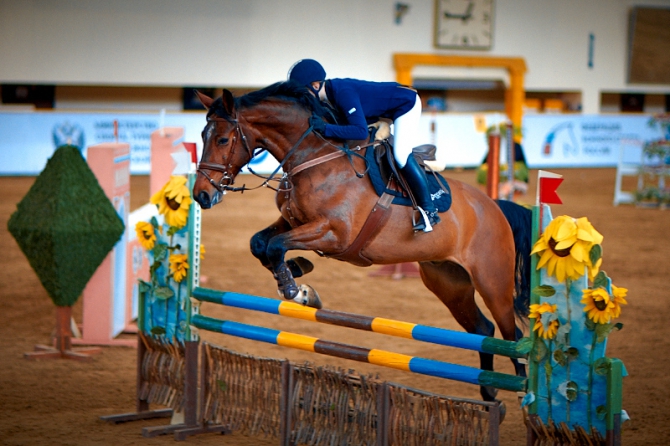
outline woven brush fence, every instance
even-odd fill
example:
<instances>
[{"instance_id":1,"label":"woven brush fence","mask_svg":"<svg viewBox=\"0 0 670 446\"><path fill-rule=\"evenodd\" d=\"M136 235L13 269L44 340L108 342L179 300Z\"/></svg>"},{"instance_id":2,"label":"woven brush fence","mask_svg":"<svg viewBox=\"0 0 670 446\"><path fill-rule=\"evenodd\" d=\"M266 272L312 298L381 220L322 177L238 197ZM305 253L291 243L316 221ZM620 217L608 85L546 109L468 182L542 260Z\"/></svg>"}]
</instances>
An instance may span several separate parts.
<instances>
[{"instance_id":1,"label":"woven brush fence","mask_svg":"<svg viewBox=\"0 0 670 446\"><path fill-rule=\"evenodd\" d=\"M581 426L577 425L572 429L564 422L557 424L552 421L546 424L537 416L530 416L524 413L524 422L535 432L535 440L532 446L554 446L571 445L606 446L606 439L596 428L592 428L591 434Z\"/></svg>"},{"instance_id":2,"label":"woven brush fence","mask_svg":"<svg viewBox=\"0 0 670 446\"><path fill-rule=\"evenodd\" d=\"M201 366L205 368L204 378L203 407L202 419L217 424L226 424L231 430L251 436L261 434L279 439L280 423L281 367L283 361L240 354L203 342L204 352Z\"/></svg>"},{"instance_id":3,"label":"woven brush fence","mask_svg":"<svg viewBox=\"0 0 670 446\"><path fill-rule=\"evenodd\" d=\"M414 446L425 445L489 445L489 414L487 407L476 401L452 398L420 391L391 383L390 387L389 444Z\"/></svg>"},{"instance_id":4,"label":"woven brush fence","mask_svg":"<svg viewBox=\"0 0 670 446\"><path fill-rule=\"evenodd\" d=\"M375 445L377 440L379 393L387 389L389 403L386 424L389 444L406 446L419 445L489 445L489 407L477 401L445 397L390 383L382 383L379 379L327 367L315 367L306 364L292 366L292 385L290 393L290 440L295 445ZM279 439L281 419L280 407L282 383L281 378L282 361L240 354L203 342L205 373L203 399L203 420L216 424L225 424L232 430L248 435L264 435Z\"/></svg>"},{"instance_id":5,"label":"woven brush fence","mask_svg":"<svg viewBox=\"0 0 670 446\"><path fill-rule=\"evenodd\" d=\"M144 343L146 351L141 361L139 399L145 400L150 404L157 404L169 407L177 412L183 410L184 399L185 365L184 357L185 353L183 345L177 342L173 343L140 333L140 342Z\"/></svg>"}]
</instances>

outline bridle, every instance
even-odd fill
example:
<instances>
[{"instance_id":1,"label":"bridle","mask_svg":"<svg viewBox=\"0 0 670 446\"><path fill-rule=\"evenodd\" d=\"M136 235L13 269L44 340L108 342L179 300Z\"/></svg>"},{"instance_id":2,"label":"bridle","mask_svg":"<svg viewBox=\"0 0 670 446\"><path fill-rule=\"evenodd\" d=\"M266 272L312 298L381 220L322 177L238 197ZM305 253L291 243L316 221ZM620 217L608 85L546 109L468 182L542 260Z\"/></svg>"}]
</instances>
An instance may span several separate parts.
<instances>
[{"instance_id":1,"label":"bridle","mask_svg":"<svg viewBox=\"0 0 670 446\"><path fill-rule=\"evenodd\" d=\"M216 190L222 193L227 191L238 192L243 192L246 190L252 190L267 186L274 190L278 190L268 185L272 181L282 181L274 178L282 168L291 155L293 155L303 141L312 131L313 127L310 125L294 145L287 153L274 171L267 177L262 176L257 174L248 166L249 171L256 176L266 180L261 184L252 188L247 188L244 184L240 187L231 187L234 177L228 173L229 169L233 167L231 164L222 164L207 162L200 162L197 169L197 173L202 174ZM239 134L244 149L247 153L250 159L245 164L249 164L253 158L259 155L265 148L258 151L252 150L236 116L235 119L229 119L218 117L207 117L207 122L226 122L233 123L235 127L235 135L232 140L232 149L225 159L232 159L235 152L237 138ZM208 173L203 169L220 172L223 174L219 182L214 181Z\"/></svg>"},{"instance_id":2,"label":"bridle","mask_svg":"<svg viewBox=\"0 0 670 446\"><path fill-rule=\"evenodd\" d=\"M233 177L229 173L229 169L233 167L230 163L224 164L205 162L200 161L196 172L203 175L208 180L210 184L220 192L246 190L245 186L238 188L232 187ZM234 120L216 117L207 117L207 122L227 122L235 124L235 135L232 139L232 148L229 154L224 158L224 162L228 159L232 159L235 152L238 134L242 142L243 146L249 156L250 160L257 154L252 151L249 146L246 137L242 131L237 116ZM218 183L203 169L219 172L223 174Z\"/></svg>"}]
</instances>

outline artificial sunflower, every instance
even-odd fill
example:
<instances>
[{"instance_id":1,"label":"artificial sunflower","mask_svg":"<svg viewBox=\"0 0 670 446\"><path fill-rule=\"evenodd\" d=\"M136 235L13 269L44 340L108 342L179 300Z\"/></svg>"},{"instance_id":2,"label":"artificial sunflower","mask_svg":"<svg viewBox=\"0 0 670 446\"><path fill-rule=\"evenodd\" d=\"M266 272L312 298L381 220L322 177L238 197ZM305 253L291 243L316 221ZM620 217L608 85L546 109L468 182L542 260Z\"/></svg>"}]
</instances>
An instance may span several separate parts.
<instances>
[{"instance_id":1,"label":"artificial sunflower","mask_svg":"<svg viewBox=\"0 0 670 446\"><path fill-rule=\"evenodd\" d=\"M611 319L614 306L607 291L603 288L599 287L594 289L587 289L583 290L583 297L581 301L585 306L584 311L593 322L603 324L609 323Z\"/></svg>"},{"instance_id":2,"label":"artificial sunflower","mask_svg":"<svg viewBox=\"0 0 670 446\"><path fill-rule=\"evenodd\" d=\"M139 242L143 247L144 249L149 250L153 249L156 241L156 236L155 232L154 227L151 223L141 221L136 224L135 228Z\"/></svg>"},{"instance_id":3,"label":"artificial sunflower","mask_svg":"<svg viewBox=\"0 0 670 446\"><path fill-rule=\"evenodd\" d=\"M537 266L537 270L546 266L548 274L554 276L561 282L568 278L575 280L584 275L584 268L588 268L589 276L592 280L597 274L602 261L601 256L593 264L590 254L593 247L602 243L603 236L594 229L587 218L574 219L568 216L559 216L551 221L534 246L531 254L537 253L541 256Z\"/></svg>"},{"instance_id":4,"label":"artificial sunflower","mask_svg":"<svg viewBox=\"0 0 670 446\"><path fill-rule=\"evenodd\" d=\"M621 305L627 304L626 297L628 289L622 288L612 285L612 296L604 288L600 287L593 289L587 289L583 290L583 297L581 301L585 306L584 311L593 322L603 324L609 323L611 319L619 317L621 313Z\"/></svg>"},{"instance_id":5,"label":"artificial sunflower","mask_svg":"<svg viewBox=\"0 0 670 446\"><path fill-rule=\"evenodd\" d=\"M188 261L188 256L185 254L171 254L169 258L169 268L175 282L179 283L186 277L188 268L189 268Z\"/></svg>"},{"instance_id":6,"label":"artificial sunflower","mask_svg":"<svg viewBox=\"0 0 670 446\"><path fill-rule=\"evenodd\" d=\"M615 318L620 317L621 309L620 305L627 304L626 298L628 289L612 285L612 293L611 300L614 304L614 308L612 310L612 317Z\"/></svg>"},{"instance_id":7,"label":"artificial sunflower","mask_svg":"<svg viewBox=\"0 0 670 446\"><path fill-rule=\"evenodd\" d=\"M165 220L168 225L180 228L186 225L189 209L192 201L188 187L186 186L187 178L182 176L172 176L169 182L158 192L153 195L150 199L151 203L158 205L158 209L159 213L165 216Z\"/></svg>"},{"instance_id":8,"label":"artificial sunflower","mask_svg":"<svg viewBox=\"0 0 670 446\"><path fill-rule=\"evenodd\" d=\"M530 312L529 319L536 319L533 329L541 338L548 339L553 339L556 335L558 330L559 324L556 314L557 306L547 303L540 304L530 304Z\"/></svg>"}]
</instances>

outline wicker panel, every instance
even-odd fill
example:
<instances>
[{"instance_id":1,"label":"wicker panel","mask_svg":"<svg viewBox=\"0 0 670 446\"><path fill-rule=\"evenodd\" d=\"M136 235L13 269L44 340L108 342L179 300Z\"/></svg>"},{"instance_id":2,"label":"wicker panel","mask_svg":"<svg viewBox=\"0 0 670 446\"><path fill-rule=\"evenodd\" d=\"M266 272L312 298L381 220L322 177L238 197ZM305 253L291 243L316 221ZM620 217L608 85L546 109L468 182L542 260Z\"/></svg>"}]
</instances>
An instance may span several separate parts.
<instances>
[{"instance_id":1,"label":"wicker panel","mask_svg":"<svg viewBox=\"0 0 670 446\"><path fill-rule=\"evenodd\" d=\"M146 353L142 359L141 370L141 384L139 394L139 398L146 401L150 404L157 404L169 407L176 411L182 411L184 402L185 363L184 358L185 351L183 345L145 335L140 333L141 342L146 345Z\"/></svg>"},{"instance_id":2,"label":"wicker panel","mask_svg":"<svg viewBox=\"0 0 670 446\"><path fill-rule=\"evenodd\" d=\"M281 388L281 361L274 359L258 358L233 352L204 342L205 352L202 362L206 370L204 381L204 407L203 420L228 425L230 429L248 435L264 434L279 439L280 418L279 407Z\"/></svg>"},{"instance_id":3,"label":"wicker panel","mask_svg":"<svg viewBox=\"0 0 670 446\"><path fill-rule=\"evenodd\" d=\"M314 367L309 364L291 366L293 384L290 401L291 421L290 440L295 445L374 445L377 439L378 407L378 393L384 383L375 378L328 367ZM275 438L280 436L281 361L236 353L204 342L204 406L203 421L227 425L231 430L250 435L261 434ZM489 445L488 407L475 401L450 398L389 383L389 403L388 435L390 444L406 446L417 445Z\"/></svg>"}]
</instances>

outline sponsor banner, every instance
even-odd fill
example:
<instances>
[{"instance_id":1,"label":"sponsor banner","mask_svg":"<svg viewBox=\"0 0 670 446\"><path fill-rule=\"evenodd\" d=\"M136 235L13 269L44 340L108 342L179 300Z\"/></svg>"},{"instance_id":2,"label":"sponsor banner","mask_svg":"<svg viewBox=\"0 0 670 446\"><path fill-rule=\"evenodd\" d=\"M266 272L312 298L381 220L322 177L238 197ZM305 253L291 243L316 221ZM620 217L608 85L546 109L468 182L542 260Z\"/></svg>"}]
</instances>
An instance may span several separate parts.
<instances>
[{"instance_id":1,"label":"sponsor banner","mask_svg":"<svg viewBox=\"0 0 670 446\"><path fill-rule=\"evenodd\" d=\"M640 163L641 148L645 141L655 140L664 137L659 126L650 126L651 115L614 115L610 116L596 115L526 115L523 120L523 146L529 167L534 168L569 167L617 167L622 147L631 146L638 146L638 152L629 162Z\"/></svg>"},{"instance_id":2,"label":"sponsor banner","mask_svg":"<svg viewBox=\"0 0 670 446\"><path fill-rule=\"evenodd\" d=\"M184 127L184 142L196 142L199 154L202 150L201 132L205 124L205 113L130 113L22 112L0 111L0 175L38 175L57 147L67 143L80 147L85 157L87 147L101 143L118 141L130 144L130 174L148 174L150 169L150 134L162 127ZM626 141L646 141L662 137L660 130L649 125L650 116L528 115L523 120L523 148L530 168L569 167L612 167L617 165L620 147ZM421 141L437 145L437 168L476 167L483 161L488 151L485 130L506 120L502 113L465 114L423 113L419 130ZM270 173L279 165L268 153L264 152L255 158L250 167L256 173ZM500 155L504 157L504 146Z\"/></svg>"}]
</instances>

